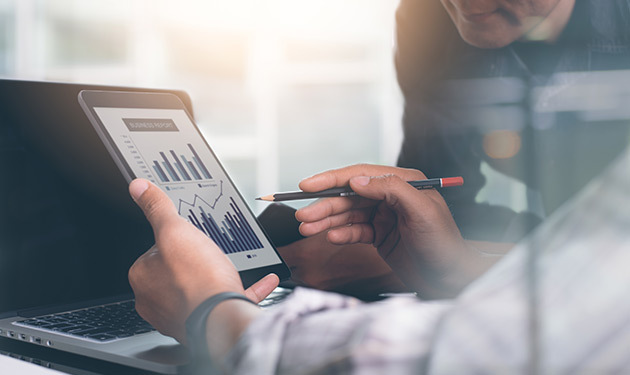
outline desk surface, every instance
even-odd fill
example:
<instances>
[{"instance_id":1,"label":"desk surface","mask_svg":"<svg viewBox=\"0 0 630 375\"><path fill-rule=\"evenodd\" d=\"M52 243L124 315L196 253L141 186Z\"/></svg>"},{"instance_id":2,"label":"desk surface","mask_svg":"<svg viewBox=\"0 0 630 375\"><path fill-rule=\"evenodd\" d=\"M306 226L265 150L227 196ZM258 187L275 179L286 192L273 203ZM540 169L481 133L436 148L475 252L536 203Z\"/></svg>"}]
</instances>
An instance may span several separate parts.
<instances>
[{"instance_id":1,"label":"desk surface","mask_svg":"<svg viewBox=\"0 0 630 375\"><path fill-rule=\"evenodd\" d=\"M13 358L10 356L0 355L0 370L4 373L9 374L32 375L64 375L57 371L46 368L35 364L29 363L18 358Z\"/></svg>"},{"instance_id":2,"label":"desk surface","mask_svg":"<svg viewBox=\"0 0 630 375\"><path fill-rule=\"evenodd\" d=\"M68 374L85 375L130 375L145 374L149 375L154 373L128 367L64 352L55 349L47 348L6 338L0 337L0 355L5 355L33 363ZM0 373L4 373L2 368L0 368Z\"/></svg>"}]
</instances>

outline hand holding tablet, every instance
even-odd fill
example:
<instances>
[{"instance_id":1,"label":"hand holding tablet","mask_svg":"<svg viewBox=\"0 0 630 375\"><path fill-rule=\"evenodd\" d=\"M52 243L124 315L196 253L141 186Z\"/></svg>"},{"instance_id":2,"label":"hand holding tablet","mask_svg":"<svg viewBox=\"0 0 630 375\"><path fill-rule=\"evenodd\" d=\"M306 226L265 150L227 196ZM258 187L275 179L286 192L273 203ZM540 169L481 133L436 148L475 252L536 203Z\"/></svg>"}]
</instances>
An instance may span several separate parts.
<instances>
[{"instance_id":1,"label":"hand holding tablet","mask_svg":"<svg viewBox=\"0 0 630 375\"><path fill-rule=\"evenodd\" d=\"M79 102L116 163L129 183L136 178L147 179L165 192L174 203L178 213L209 237L219 246L238 270L245 286L249 286L267 274L274 273L282 279L289 278L290 272L258 223L208 144L203 137L179 98L171 94L103 91L86 91L79 93Z\"/></svg>"}]
</instances>

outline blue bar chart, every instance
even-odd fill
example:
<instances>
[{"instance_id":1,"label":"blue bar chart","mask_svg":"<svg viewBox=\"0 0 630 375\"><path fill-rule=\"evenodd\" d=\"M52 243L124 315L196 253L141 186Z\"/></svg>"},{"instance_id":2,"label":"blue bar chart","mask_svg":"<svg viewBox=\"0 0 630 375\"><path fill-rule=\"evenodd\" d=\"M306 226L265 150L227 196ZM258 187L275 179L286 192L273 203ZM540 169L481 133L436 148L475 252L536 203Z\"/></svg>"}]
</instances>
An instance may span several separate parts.
<instances>
[{"instance_id":1,"label":"blue bar chart","mask_svg":"<svg viewBox=\"0 0 630 375\"><path fill-rule=\"evenodd\" d=\"M207 235L227 254L258 249L263 248L262 244L233 198L230 197L230 209L223 215L223 219L219 224L200 204L193 208L188 209L188 218L190 222Z\"/></svg>"},{"instance_id":2,"label":"blue bar chart","mask_svg":"<svg viewBox=\"0 0 630 375\"><path fill-rule=\"evenodd\" d=\"M208 179L212 179L212 176L202 161L194 147L189 143L187 145L191 153L187 158L183 153L177 154L173 149L167 152L159 151L160 160L153 160L152 168L161 182L170 182L193 181Z\"/></svg>"},{"instance_id":3,"label":"blue bar chart","mask_svg":"<svg viewBox=\"0 0 630 375\"><path fill-rule=\"evenodd\" d=\"M130 108L94 108L118 150L115 157L123 157L127 167L123 170L132 178L145 178L156 185L165 192L174 204L179 215L199 230L221 249L239 271L280 264L281 260L236 188L231 182L215 155L192 121L191 117L182 109Z\"/></svg>"}]
</instances>

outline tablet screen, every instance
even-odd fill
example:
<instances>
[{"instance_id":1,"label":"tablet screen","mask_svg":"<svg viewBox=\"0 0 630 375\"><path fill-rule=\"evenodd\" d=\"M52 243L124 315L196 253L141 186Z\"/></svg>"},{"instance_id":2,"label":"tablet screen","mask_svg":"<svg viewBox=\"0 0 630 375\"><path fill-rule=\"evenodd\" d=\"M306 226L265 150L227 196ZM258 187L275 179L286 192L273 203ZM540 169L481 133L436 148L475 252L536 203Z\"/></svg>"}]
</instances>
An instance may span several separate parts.
<instances>
[{"instance_id":1,"label":"tablet screen","mask_svg":"<svg viewBox=\"0 0 630 375\"><path fill-rule=\"evenodd\" d=\"M169 196L182 216L213 240L228 256L239 271L279 264L281 260L265 236L231 182L184 109L131 108L95 107L93 109L118 150L135 176L147 179L162 188Z\"/></svg>"}]
</instances>

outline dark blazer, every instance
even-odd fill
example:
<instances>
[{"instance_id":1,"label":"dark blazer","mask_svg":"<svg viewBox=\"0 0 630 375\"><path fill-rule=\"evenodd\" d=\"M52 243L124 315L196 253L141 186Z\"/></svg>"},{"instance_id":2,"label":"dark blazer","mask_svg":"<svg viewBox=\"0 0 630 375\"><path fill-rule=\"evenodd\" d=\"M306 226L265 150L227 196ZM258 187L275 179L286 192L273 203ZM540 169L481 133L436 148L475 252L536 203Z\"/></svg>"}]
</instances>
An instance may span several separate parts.
<instances>
[{"instance_id":1,"label":"dark blazer","mask_svg":"<svg viewBox=\"0 0 630 375\"><path fill-rule=\"evenodd\" d=\"M420 169L430 177L464 176L465 187L442 191L464 236L473 239L516 241L535 227L540 220L560 206L598 174L626 147L630 138L630 114L619 101L625 99L630 107L630 93L627 89L630 64L630 0L578 0L568 26L554 45L532 42L516 42L504 48L491 50L474 48L463 41L441 5L436 1L402 0L397 13L397 40L396 63L399 83L405 99L403 124L404 140L398 162L400 166ZM527 186L527 211L516 212L513 207L475 201L487 181L481 170L483 164Z\"/></svg>"}]
</instances>

